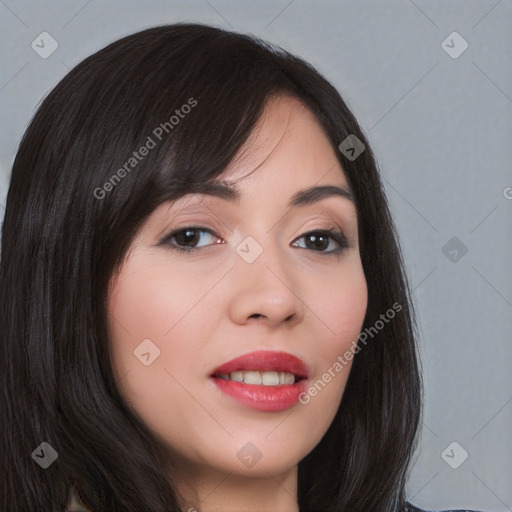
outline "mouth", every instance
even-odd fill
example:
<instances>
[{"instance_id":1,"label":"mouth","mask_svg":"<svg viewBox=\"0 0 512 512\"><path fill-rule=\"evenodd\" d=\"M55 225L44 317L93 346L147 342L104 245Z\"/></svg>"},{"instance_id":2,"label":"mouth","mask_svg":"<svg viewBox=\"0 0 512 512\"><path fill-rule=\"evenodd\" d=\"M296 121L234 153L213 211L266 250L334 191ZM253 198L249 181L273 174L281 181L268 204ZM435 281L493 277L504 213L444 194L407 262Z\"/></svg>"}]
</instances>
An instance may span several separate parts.
<instances>
[{"instance_id":1,"label":"mouth","mask_svg":"<svg viewBox=\"0 0 512 512\"><path fill-rule=\"evenodd\" d=\"M305 382L309 377L310 371L303 361L289 353L270 351L259 351L244 355L229 361L213 371L210 377L221 391L244 405L261 411L276 412L290 408L296 404L300 394L305 388Z\"/></svg>"}]
</instances>

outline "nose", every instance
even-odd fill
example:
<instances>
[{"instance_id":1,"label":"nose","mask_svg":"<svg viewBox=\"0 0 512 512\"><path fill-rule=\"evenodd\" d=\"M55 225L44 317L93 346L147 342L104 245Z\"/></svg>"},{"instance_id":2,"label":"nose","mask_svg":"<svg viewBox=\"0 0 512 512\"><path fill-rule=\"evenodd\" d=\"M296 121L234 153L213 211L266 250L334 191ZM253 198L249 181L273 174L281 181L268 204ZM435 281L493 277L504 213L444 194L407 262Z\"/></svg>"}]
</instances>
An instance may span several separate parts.
<instances>
[{"instance_id":1,"label":"nose","mask_svg":"<svg viewBox=\"0 0 512 512\"><path fill-rule=\"evenodd\" d=\"M229 311L232 321L241 325L251 323L262 323L271 328L275 328L284 324L293 325L300 322L304 315L304 304L298 290L297 277L292 275L292 270L284 265L278 258L270 255L270 251L266 249L256 261L250 263L240 260L236 262L234 271L231 276L234 292L231 296Z\"/></svg>"}]
</instances>

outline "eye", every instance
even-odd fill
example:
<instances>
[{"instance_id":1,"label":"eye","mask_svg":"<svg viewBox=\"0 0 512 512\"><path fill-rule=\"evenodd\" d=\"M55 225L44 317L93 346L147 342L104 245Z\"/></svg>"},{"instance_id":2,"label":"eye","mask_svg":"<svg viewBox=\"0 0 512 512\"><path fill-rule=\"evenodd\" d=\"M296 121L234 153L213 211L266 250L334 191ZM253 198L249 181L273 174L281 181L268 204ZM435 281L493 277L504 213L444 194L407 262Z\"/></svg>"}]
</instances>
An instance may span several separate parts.
<instances>
[{"instance_id":1,"label":"eye","mask_svg":"<svg viewBox=\"0 0 512 512\"><path fill-rule=\"evenodd\" d=\"M221 241L219 236L212 230L199 226L187 226L187 227L176 230L166 235L159 245L165 245L169 246L173 249L184 252L195 252L202 246L196 246L202 237L203 241L205 237L200 235L200 233L206 233L206 245L211 245L211 241L209 244L207 239L216 238ZM221 242L213 242L216 243L223 243Z\"/></svg>"},{"instance_id":2,"label":"eye","mask_svg":"<svg viewBox=\"0 0 512 512\"><path fill-rule=\"evenodd\" d=\"M301 248L309 249L322 254L338 254L350 246L343 232L332 229L328 230L317 230L306 233L297 239L296 240L305 239L305 246L298 246ZM326 251L330 246L331 249Z\"/></svg>"}]
</instances>

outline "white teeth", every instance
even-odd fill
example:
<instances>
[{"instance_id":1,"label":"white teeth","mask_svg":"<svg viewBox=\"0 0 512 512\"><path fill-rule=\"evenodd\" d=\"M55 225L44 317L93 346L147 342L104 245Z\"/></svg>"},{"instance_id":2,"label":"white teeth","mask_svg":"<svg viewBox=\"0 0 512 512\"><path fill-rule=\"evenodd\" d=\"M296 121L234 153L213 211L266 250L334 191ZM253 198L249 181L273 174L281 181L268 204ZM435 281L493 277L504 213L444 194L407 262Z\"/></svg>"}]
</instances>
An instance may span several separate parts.
<instances>
[{"instance_id":1,"label":"white teeth","mask_svg":"<svg viewBox=\"0 0 512 512\"><path fill-rule=\"evenodd\" d=\"M275 386L279 384L279 376L277 372L273 371L269 371L267 372L263 372L261 375L261 380L263 385L270 386Z\"/></svg>"},{"instance_id":2,"label":"white teeth","mask_svg":"<svg viewBox=\"0 0 512 512\"><path fill-rule=\"evenodd\" d=\"M243 382L244 380L243 373L240 371L236 371L232 373L231 372L230 379L238 382Z\"/></svg>"},{"instance_id":3,"label":"white teeth","mask_svg":"<svg viewBox=\"0 0 512 512\"><path fill-rule=\"evenodd\" d=\"M259 385L262 383L262 377L259 371L246 371L244 372L243 373L244 383L248 384Z\"/></svg>"},{"instance_id":4,"label":"white teeth","mask_svg":"<svg viewBox=\"0 0 512 512\"><path fill-rule=\"evenodd\" d=\"M285 372L267 371L259 372L261 371L234 371L230 375L224 374L218 375L218 378L226 380L232 380L238 382L243 382L246 384L271 386L295 384L295 377L293 374Z\"/></svg>"},{"instance_id":5,"label":"white teeth","mask_svg":"<svg viewBox=\"0 0 512 512\"><path fill-rule=\"evenodd\" d=\"M293 384L295 381L295 377L293 374L285 373L284 374L284 384Z\"/></svg>"}]
</instances>

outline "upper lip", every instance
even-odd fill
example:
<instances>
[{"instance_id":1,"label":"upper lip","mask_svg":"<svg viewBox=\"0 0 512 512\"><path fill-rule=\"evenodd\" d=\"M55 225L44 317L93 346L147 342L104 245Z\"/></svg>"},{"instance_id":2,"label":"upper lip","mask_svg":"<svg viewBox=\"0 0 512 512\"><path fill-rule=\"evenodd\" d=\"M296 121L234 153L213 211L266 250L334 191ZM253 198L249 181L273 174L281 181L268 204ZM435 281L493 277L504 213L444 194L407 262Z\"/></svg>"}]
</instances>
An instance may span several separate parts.
<instances>
[{"instance_id":1,"label":"upper lip","mask_svg":"<svg viewBox=\"0 0 512 512\"><path fill-rule=\"evenodd\" d=\"M308 378L310 372L306 364L299 358L287 352L273 351L266 350L252 352L235 358L228 361L217 368L212 372L211 376L215 376L221 374L230 374L236 371L252 370L257 371L273 371L290 373L300 378Z\"/></svg>"}]
</instances>

